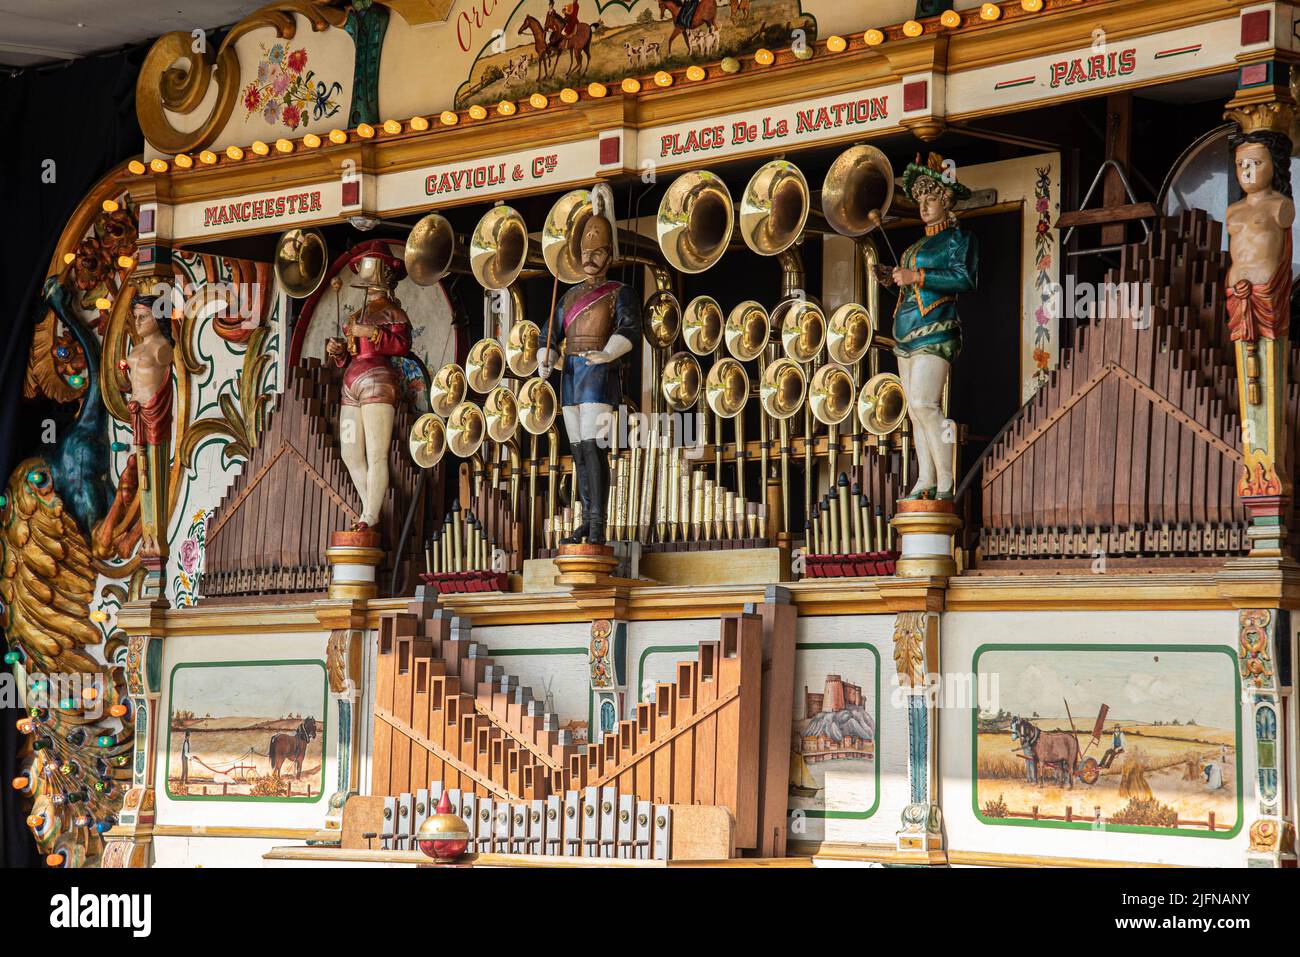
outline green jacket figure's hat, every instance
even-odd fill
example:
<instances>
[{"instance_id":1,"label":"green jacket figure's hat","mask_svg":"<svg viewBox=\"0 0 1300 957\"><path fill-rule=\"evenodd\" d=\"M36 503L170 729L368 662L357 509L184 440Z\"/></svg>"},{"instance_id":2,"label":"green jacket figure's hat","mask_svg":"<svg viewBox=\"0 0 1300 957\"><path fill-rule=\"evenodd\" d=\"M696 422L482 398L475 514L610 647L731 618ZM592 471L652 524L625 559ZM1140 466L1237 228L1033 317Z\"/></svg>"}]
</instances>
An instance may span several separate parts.
<instances>
[{"instance_id":1,"label":"green jacket figure's hat","mask_svg":"<svg viewBox=\"0 0 1300 957\"><path fill-rule=\"evenodd\" d=\"M952 169L944 167L944 161L937 153L931 152L927 162L923 164L919 153L915 162L909 163L903 175L902 184L905 194L915 202L917 199L913 192L916 185L925 180L932 180L944 188L952 192L954 200L966 199L971 195L971 191L957 180Z\"/></svg>"}]
</instances>

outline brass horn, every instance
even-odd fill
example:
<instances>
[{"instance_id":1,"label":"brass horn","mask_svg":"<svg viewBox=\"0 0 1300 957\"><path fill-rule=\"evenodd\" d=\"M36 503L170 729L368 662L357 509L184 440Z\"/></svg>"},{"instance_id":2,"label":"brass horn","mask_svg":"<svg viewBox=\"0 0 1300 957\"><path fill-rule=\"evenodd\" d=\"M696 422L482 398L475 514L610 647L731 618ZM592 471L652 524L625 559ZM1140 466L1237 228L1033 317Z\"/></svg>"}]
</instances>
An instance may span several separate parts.
<instances>
[{"instance_id":1,"label":"brass horn","mask_svg":"<svg viewBox=\"0 0 1300 957\"><path fill-rule=\"evenodd\" d=\"M835 364L823 365L813 376L809 388L810 405L812 413L818 421L831 426L837 425L844 421L853 411L855 399L855 385L851 376L843 367Z\"/></svg>"},{"instance_id":2,"label":"brass horn","mask_svg":"<svg viewBox=\"0 0 1300 957\"><path fill-rule=\"evenodd\" d=\"M569 284L577 284L586 278L582 269L580 243L582 232L593 211L592 195L588 190L579 189L568 192L556 202L548 213L541 232L542 254L548 270L560 281Z\"/></svg>"},{"instance_id":3,"label":"brass horn","mask_svg":"<svg viewBox=\"0 0 1300 957\"><path fill-rule=\"evenodd\" d=\"M694 406L698 400L703 378L700 366L695 356L688 352L678 352L668 359L662 374L661 387L663 396L670 410L676 412L684 411Z\"/></svg>"},{"instance_id":4,"label":"brass horn","mask_svg":"<svg viewBox=\"0 0 1300 957\"><path fill-rule=\"evenodd\" d=\"M731 310L726 321L724 335L726 348L733 357L742 362L754 360L764 351L770 335L770 318L766 309L758 301L748 300L739 304Z\"/></svg>"},{"instance_id":5,"label":"brass horn","mask_svg":"<svg viewBox=\"0 0 1300 957\"><path fill-rule=\"evenodd\" d=\"M664 195L659 208L656 226L659 246L668 262L680 272L694 274L707 270L721 258L729 246L734 226L734 203L723 180L711 171L699 170L683 174L675 180Z\"/></svg>"},{"instance_id":6,"label":"brass horn","mask_svg":"<svg viewBox=\"0 0 1300 957\"><path fill-rule=\"evenodd\" d=\"M323 236L317 229L294 228L287 231L278 238L274 253L274 273L280 285L289 297L295 299L304 299L312 295L321 285L329 266L327 245Z\"/></svg>"},{"instance_id":7,"label":"brass horn","mask_svg":"<svg viewBox=\"0 0 1300 957\"><path fill-rule=\"evenodd\" d=\"M710 355L716 351L722 340L723 335L724 319L721 308L714 298L707 296L699 296L689 302L682 319L683 340L689 351L699 356Z\"/></svg>"},{"instance_id":8,"label":"brass horn","mask_svg":"<svg viewBox=\"0 0 1300 957\"><path fill-rule=\"evenodd\" d=\"M868 352L874 337L874 325L870 314L864 306L856 303L847 303L833 312L827 324L827 352L832 361L849 367L858 361Z\"/></svg>"},{"instance_id":9,"label":"brass horn","mask_svg":"<svg viewBox=\"0 0 1300 957\"><path fill-rule=\"evenodd\" d=\"M510 206L501 205L493 208L480 219L472 235L470 250L470 265L473 275L484 288L491 290L506 290L520 275L529 259L529 238L527 226L522 216Z\"/></svg>"},{"instance_id":10,"label":"brass horn","mask_svg":"<svg viewBox=\"0 0 1300 957\"><path fill-rule=\"evenodd\" d=\"M820 352L825 342L827 322L823 310L812 301L795 299L782 302L773 313L773 324L780 328L784 349L787 356L799 363L810 363Z\"/></svg>"},{"instance_id":11,"label":"brass horn","mask_svg":"<svg viewBox=\"0 0 1300 957\"><path fill-rule=\"evenodd\" d=\"M513 324L508 335L505 348L505 361L508 368L513 374L522 378L530 376L537 370L540 338L540 329L533 321L524 319Z\"/></svg>"},{"instance_id":12,"label":"brass horn","mask_svg":"<svg viewBox=\"0 0 1300 957\"><path fill-rule=\"evenodd\" d=\"M857 407L859 420L866 431L879 436L888 435L900 429L907 414L907 400L899 377L891 373L880 373L865 383L858 398Z\"/></svg>"},{"instance_id":13,"label":"brass horn","mask_svg":"<svg viewBox=\"0 0 1300 957\"><path fill-rule=\"evenodd\" d=\"M485 338L476 343L469 351L466 361L466 382L473 391L483 394L489 393L500 383L505 371L506 355L497 339Z\"/></svg>"},{"instance_id":14,"label":"brass horn","mask_svg":"<svg viewBox=\"0 0 1300 957\"><path fill-rule=\"evenodd\" d=\"M465 401L457 405L448 418L446 425L447 446L452 453L461 458L468 458L478 451L484 440L486 432L486 425L482 410L471 402Z\"/></svg>"},{"instance_id":15,"label":"brass horn","mask_svg":"<svg viewBox=\"0 0 1300 957\"><path fill-rule=\"evenodd\" d=\"M494 443L505 443L513 437L519 422L519 410L515 395L506 386L499 386L491 391L484 403L483 409L486 420L487 435Z\"/></svg>"},{"instance_id":16,"label":"brass horn","mask_svg":"<svg viewBox=\"0 0 1300 957\"><path fill-rule=\"evenodd\" d=\"M825 178L822 191L822 211L827 221L836 232L849 237L860 237L880 225L892 202L894 187L894 172L886 156L876 147L862 144L849 148L835 160Z\"/></svg>"},{"instance_id":17,"label":"brass horn","mask_svg":"<svg viewBox=\"0 0 1300 957\"><path fill-rule=\"evenodd\" d=\"M412 427L409 439L409 447L412 460L422 469L432 468L441 460L446 450L446 436L444 424L438 416L427 412L419 418Z\"/></svg>"},{"instance_id":18,"label":"brass horn","mask_svg":"<svg viewBox=\"0 0 1300 957\"><path fill-rule=\"evenodd\" d=\"M805 177L796 165L785 160L774 160L763 165L750 180L741 201L739 219L741 236L748 247L760 255L773 256L782 253L796 242L804 230L810 211L810 191Z\"/></svg>"},{"instance_id":19,"label":"brass horn","mask_svg":"<svg viewBox=\"0 0 1300 957\"><path fill-rule=\"evenodd\" d=\"M740 362L734 358L726 357L716 362L708 373L705 384L706 400L711 410L721 418L731 419L738 415L743 409L749 397L749 378Z\"/></svg>"},{"instance_id":20,"label":"brass horn","mask_svg":"<svg viewBox=\"0 0 1300 957\"><path fill-rule=\"evenodd\" d=\"M548 382L539 378L533 378L524 383L519 392L517 399L519 422L527 432L533 435L540 435L549 431L556 418L559 405L554 391Z\"/></svg>"},{"instance_id":21,"label":"brass horn","mask_svg":"<svg viewBox=\"0 0 1300 957\"><path fill-rule=\"evenodd\" d=\"M679 301L671 292L659 291L650 296L643 307L646 318L645 327L645 335L649 343L657 349L669 349L676 340L682 328L682 311Z\"/></svg>"},{"instance_id":22,"label":"brass horn","mask_svg":"<svg viewBox=\"0 0 1300 957\"><path fill-rule=\"evenodd\" d=\"M452 272L453 264L458 254L458 241L451 223L439 213L432 212L420 219L409 234L404 250L404 260L408 277L419 286L430 286L436 284Z\"/></svg>"},{"instance_id":23,"label":"brass horn","mask_svg":"<svg viewBox=\"0 0 1300 957\"><path fill-rule=\"evenodd\" d=\"M798 411L804 401L807 379L799 363L790 358L781 358L768 365L764 371L760 384L760 400L764 411L771 417L778 420L787 420Z\"/></svg>"},{"instance_id":24,"label":"brass horn","mask_svg":"<svg viewBox=\"0 0 1300 957\"><path fill-rule=\"evenodd\" d=\"M465 373L461 366L455 363L449 363L441 368L433 377L430 389L430 408L436 415L445 418L465 399L467 388Z\"/></svg>"}]
</instances>

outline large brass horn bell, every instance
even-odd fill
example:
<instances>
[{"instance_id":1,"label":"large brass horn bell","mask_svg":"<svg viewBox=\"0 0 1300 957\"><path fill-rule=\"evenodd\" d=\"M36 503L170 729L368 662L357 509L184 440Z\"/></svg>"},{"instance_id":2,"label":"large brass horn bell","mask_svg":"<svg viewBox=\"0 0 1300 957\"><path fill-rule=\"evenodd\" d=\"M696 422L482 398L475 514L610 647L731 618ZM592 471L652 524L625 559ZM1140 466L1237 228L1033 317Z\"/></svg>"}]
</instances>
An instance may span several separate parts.
<instances>
[{"instance_id":1,"label":"large brass horn bell","mask_svg":"<svg viewBox=\"0 0 1300 957\"><path fill-rule=\"evenodd\" d=\"M484 403L483 409L486 420L487 435L493 442L504 443L513 437L519 422L519 411L515 395L506 386L498 386L491 391Z\"/></svg>"},{"instance_id":2,"label":"large brass horn bell","mask_svg":"<svg viewBox=\"0 0 1300 957\"><path fill-rule=\"evenodd\" d=\"M657 349L667 349L672 346L681 331L683 318L680 303L671 292L659 291L650 296L643 308L645 318L645 334L648 342Z\"/></svg>"},{"instance_id":3,"label":"large brass horn bell","mask_svg":"<svg viewBox=\"0 0 1300 957\"><path fill-rule=\"evenodd\" d=\"M742 412L749 396L749 378L744 368L738 360L730 357L725 357L716 362L708 373L705 384L706 400L711 410L722 418L730 419Z\"/></svg>"},{"instance_id":4,"label":"large brass horn bell","mask_svg":"<svg viewBox=\"0 0 1300 957\"><path fill-rule=\"evenodd\" d=\"M457 251L457 239L451 223L441 214L433 212L420 219L409 234L404 250L404 261L408 277L419 286L432 286L450 274Z\"/></svg>"},{"instance_id":5,"label":"large brass horn bell","mask_svg":"<svg viewBox=\"0 0 1300 957\"><path fill-rule=\"evenodd\" d=\"M836 232L849 237L860 237L880 225L891 205L894 191L894 172L887 158L878 148L863 144L849 148L835 160L825 178L822 191L822 210L827 221Z\"/></svg>"},{"instance_id":6,"label":"large brass horn bell","mask_svg":"<svg viewBox=\"0 0 1300 957\"><path fill-rule=\"evenodd\" d=\"M291 299L304 299L312 295L321 285L328 269L328 249L324 237L318 230L297 228L286 231L278 238L274 254L274 273L281 287Z\"/></svg>"},{"instance_id":7,"label":"large brass horn bell","mask_svg":"<svg viewBox=\"0 0 1300 957\"><path fill-rule=\"evenodd\" d=\"M865 383L858 398L857 410L860 423L867 432L880 436L888 435L900 429L907 414L907 400L899 377L891 373L880 373Z\"/></svg>"},{"instance_id":8,"label":"large brass horn bell","mask_svg":"<svg viewBox=\"0 0 1300 957\"><path fill-rule=\"evenodd\" d=\"M506 367L505 353L497 339L485 338L476 343L470 350L466 359L466 380L470 388L477 393L485 394L493 390L500 382Z\"/></svg>"},{"instance_id":9,"label":"large brass horn bell","mask_svg":"<svg viewBox=\"0 0 1300 957\"><path fill-rule=\"evenodd\" d=\"M788 419L797 413L804 400L807 382L805 374L798 362L789 358L781 358L768 365L764 371L760 384L760 401L763 409L770 417L780 420Z\"/></svg>"},{"instance_id":10,"label":"large brass horn bell","mask_svg":"<svg viewBox=\"0 0 1300 957\"><path fill-rule=\"evenodd\" d=\"M446 436L443 421L436 415L427 412L419 418L412 427L409 439L409 447L411 456L416 465L423 469L432 468L441 460L446 450Z\"/></svg>"},{"instance_id":11,"label":"large brass horn bell","mask_svg":"<svg viewBox=\"0 0 1300 957\"><path fill-rule=\"evenodd\" d=\"M715 299L708 296L699 296L692 300L687 306L683 316L682 326L684 343L691 352L699 356L710 355L716 351L722 340L724 328L724 319L721 308Z\"/></svg>"},{"instance_id":12,"label":"large brass horn bell","mask_svg":"<svg viewBox=\"0 0 1300 957\"><path fill-rule=\"evenodd\" d=\"M471 402L466 401L461 403L453 410L446 423L447 447L455 455L461 458L469 458L482 446L486 433L486 424L482 410Z\"/></svg>"},{"instance_id":13,"label":"large brass horn bell","mask_svg":"<svg viewBox=\"0 0 1300 957\"><path fill-rule=\"evenodd\" d=\"M739 219L741 236L748 247L760 255L769 256L778 255L794 244L803 232L810 210L810 191L805 177L795 164L782 160L774 160L763 165L749 181L741 201Z\"/></svg>"},{"instance_id":14,"label":"large brass horn bell","mask_svg":"<svg viewBox=\"0 0 1300 957\"><path fill-rule=\"evenodd\" d=\"M827 353L833 361L849 367L858 361L869 351L874 335L874 326L869 311L858 303L847 303L833 312L827 323Z\"/></svg>"},{"instance_id":15,"label":"large brass horn bell","mask_svg":"<svg viewBox=\"0 0 1300 957\"><path fill-rule=\"evenodd\" d=\"M672 355L665 364L662 375L661 388L663 396L670 410L676 412L684 411L694 406L698 400L702 385L703 377L699 363L695 356L685 351Z\"/></svg>"},{"instance_id":16,"label":"large brass horn bell","mask_svg":"<svg viewBox=\"0 0 1300 957\"><path fill-rule=\"evenodd\" d=\"M568 192L553 205L546 218L541 233L542 254L548 270L560 281L569 284L579 283L586 278L582 269L580 244L582 233L593 212L592 194L588 191L579 189Z\"/></svg>"},{"instance_id":17,"label":"large brass horn bell","mask_svg":"<svg viewBox=\"0 0 1300 957\"><path fill-rule=\"evenodd\" d=\"M430 407L433 413L445 419L465 399L467 388L465 373L461 366L455 363L447 363L433 377L430 388Z\"/></svg>"},{"instance_id":18,"label":"large brass horn bell","mask_svg":"<svg viewBox=\"0 0 1300 957\"><path fill-rule=\"evenodd\" d=\"M659 208L656 226L659 246L668 262L678 271L691 274L703 272L715 264L724 254L729 246L734 226L734 203L723 180L711 171L700 170L686 173L676 179L665 193Z\"/></svg>"},{"instance_id":19,"label":"large brass horn bell","mask_svg":"<svg viewBox=\"0 0 1300 957\"><path fill-rule=\"evenodd\" d=\"M725 344L728 351L733 357L742 362L754 360L764 351L770 335L770 318L766 309L758 301L749 300L741 303L732 309L727 318L724 333Z\"/></svg>"},{"instance_id":20,"label":"large brass horn bell","mask_svg":"<svg viewBox=\"0 0 1300 957\"><path fill-rule=\"evenodd\" d=\"M529 234L523 216L511 207L502 205L493 208L480 219L472 235L470 251L470 265L473 275L484 288L491 290L505 290L517 279L528 261Z\"/></svg>"},{"instance_id":21,"label":"large brass horn bell","mask_svg":"<svg viewBox=\"0 0 1300 957\"><path fill-rule=\"evenodd\" d=\"M523 384L517 397L517 404L520 423L526 431L533 435L542 435L550 429L556 418L558 410L558 402L555 392L548 382L539 378L533 378Z\"/></svg>"},{"instance_id":22,"label":"large brass horn bell","mask_svg":"<svg viewBox=\"0 0 1300 957\"><path fill-rule=\"evenodd\" d=\"M799 363L810 363L820 352L825 342L826 332L826 319L821 307L808 300L787 300L778 306L773 315L773 323L780 328L784 349L787 356Z\"/></svg>"},{"instance_id":23,"label":"large brass horn bell","mask_svg":"<svg viewBox=\"0 0 1300 957\"><path fill-rule=\"evenodd\" d=\"M506 365L513 374L522 378L530 376L535 372L538 366L538 355L540 339L540 328L530 320L521 320L514 323L507 338L505 349Z\"/></svg>"},{"instance_id":24,"label":"large brass horn bell","mask_svg":"<svg viewBox=\"0 0 1300 957\"><path fill-rule=\"evenodd\" d=\"M852 377L843 367L835 364L824 365L813 375L809 388L809 400L812 413L819 422L833 426L843 422L853 412L855 399L855 387Z\"/></svg>"}]
</instances>

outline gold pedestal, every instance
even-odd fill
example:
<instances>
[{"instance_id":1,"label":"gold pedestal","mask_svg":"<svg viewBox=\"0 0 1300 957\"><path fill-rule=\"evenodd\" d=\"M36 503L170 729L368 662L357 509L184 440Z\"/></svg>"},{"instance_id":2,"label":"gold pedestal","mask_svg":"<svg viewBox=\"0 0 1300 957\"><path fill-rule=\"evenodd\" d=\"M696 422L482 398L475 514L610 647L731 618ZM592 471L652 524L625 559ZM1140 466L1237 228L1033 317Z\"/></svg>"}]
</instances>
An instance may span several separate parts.
<instances>
[{"instance_id":1,"label":"gold pedestal","mask_svg":"<svg viewBox=\"0 0 1300 957\"><path fill-rule=\"evenodd\" d=\"M612 574L619 564L613 548L607 545L577 544L560 546L559 553L553 560L559 573L554 580L557 585L584 587L604 585L615 581Z\"/></svg>"},{"instance_id":2,"label":"gold pedestal","mask_svg":"<svg viewBox=\"0 0 1300 957\"><path fill-rule=\"evenodd\" d=\"M373 532L336 532L331 535L331 543L324 554L331 568L331 581L328 596L332 599L370 599L378 596L377 578L378 568L384 557L384 551L379 546L379 535Z\"/></svg>"},{"instance_id":3,"label":"gold pedestal","mask_svg":"<svg viewBox=\"0 0 1300 957\"><path fill-rule=\"evenodd\" d=\"M928 577L943 578L955 576L958 572L954 556L954 535L962 526L961 519L957 517L953 503L949 501L922 500L916 501L905 500L898 503L898 511L890 522L898 537L900 556L896 564L896 575L900 577Z\"/></svg>"}]
</instances>

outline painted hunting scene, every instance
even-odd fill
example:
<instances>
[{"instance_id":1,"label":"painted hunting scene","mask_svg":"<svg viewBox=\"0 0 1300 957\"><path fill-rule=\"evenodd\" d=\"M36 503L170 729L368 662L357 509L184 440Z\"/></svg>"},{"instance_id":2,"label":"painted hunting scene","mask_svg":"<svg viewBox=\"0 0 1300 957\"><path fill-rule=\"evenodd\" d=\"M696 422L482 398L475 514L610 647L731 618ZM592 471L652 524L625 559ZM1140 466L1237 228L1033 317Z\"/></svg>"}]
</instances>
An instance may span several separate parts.
<instances>
[{"instance_id":1,"label":"painted hunting scene","mask_svg":"<svg viewBox=\"0 0 1300 957\"><path fill-rule=\"evenodd\" d=\"M515 11L500 41L485 46L455 98L458 110L475 104L492 105L503 99L520 99L535 92L552 93L567 87L579 88L595 81L609 83L636 76L749 53L763 47L790 47L795 30L803 30L808 44L817 38L814 18L802 13L800 0L638 0L628 3L591 0L525 0Z\"/></svg>"},{"instance_id":2,"label":"painted hunting scene","mask_svg":"<svg viewBox=\"0 0 1300 957\"><path fill-rule=\"evenodd\" d=\"M184 799L260 798L310 800L321 798L323 784L324 724L324 670L315 663L246 666L178 667L173 673L167 764L167 791L170 797Z\"/></svg>"},{"instance_id":3,"label":"painted hunting scene","mask_svg":"<svg viewBox=\"0 0 1300 957\"><path fill-rule=\"evenodd\" d=\"M975 805L985 824L1037 822L1051 825L1140 827L1195 836L1234 831L1240 823L1237 709L1233 660L1217 652L1122 650L1055 651L993 650L976 657L979 675L996 674L997 701L986 700L983 689L975 724Z\"/></svg>"}]
</instances>

